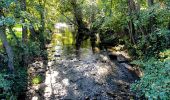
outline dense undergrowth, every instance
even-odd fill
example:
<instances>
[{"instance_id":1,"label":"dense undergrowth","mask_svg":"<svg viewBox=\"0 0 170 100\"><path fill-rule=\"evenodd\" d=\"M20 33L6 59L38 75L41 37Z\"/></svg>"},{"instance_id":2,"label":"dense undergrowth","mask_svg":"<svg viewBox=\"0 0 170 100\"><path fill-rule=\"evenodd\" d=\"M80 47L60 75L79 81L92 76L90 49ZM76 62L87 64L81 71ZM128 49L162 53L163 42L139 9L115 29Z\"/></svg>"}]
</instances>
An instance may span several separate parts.
<instances>
[{"instance_id":1,"label":"dense undergrowth","mask_svg":"<svg viewBox=\"0 0 170 100\"><path fill-rule=\"evenodd\" d=\"M25 98L26 97L26 93L28 86L28 78L27 68L27 64L30 64L35 61L36 57L37 59L41 59L41 57L47 56L46 54L46 50L42 50L40 47L40 44L37 42L31 42L26 45L28 46L20 47L19 47L15 45L12 46L15 54L14 56L15 62L14 61L15 70L13 74L9 72L7 68L4 66L7 66L7 57L5 53L3 52L1 52L2 56L3 56L1 60L1 66L0 64L1 69L0 74L0 99L13 100L21 100ZM26 61L23 61L23 54L26 54L27 56ZM28 63L26 64L22 63L24 62Z\"/></svg>"},{"instance_id":2,"label":"dense undergrowth","mask_svg":"<svg viewBox=\"0 0 170 100\"><path fill-rule=\"evenodd\" d=\"M150 100L160 99L161 100L168 100L170 97L170 76L169 72L170 64L170 58L169 60L170 54L169 56L170 49L169 51L170 44L169 40L170 34L169 30L161 29L158 31L156 31L146 36L145 39L141 37L139 40L136 45L130 46L129 47L129 52L135 59L139 59L133 61L132 64L134 64L138 66L143 69L144 73L144 76L138 81L131 86L132 91L134 91L140 97L144 97Z\"/></svg>"},{"instance_id":3,"label":"dense undergrowth","mask_svg":"<svg viewBox=\"0 0 170 100\"><path fill-rule=\"evenodd\" d=\"M137 64L138 64L142 67L144 67L144 72L145 72L143 77L138 81L131 86L131 89L136 92L138 96L143 96L149 99L150 100L160 99L163 100L168 100L170 97L170 73L169 75L170 67L170 60L168 59L163 61L157 60L159 59L154 59L150 58L148 61L144 61L136 63Z\"/></svg>"},{"instance_id":4,"label":"dense undergrowth","mask_svg":"<svg viewBox=\"0 0 170 100\"><path fill-rule=\"evenodd\" d=\"M27 85L27 70L24 68L17 68L16 71L18 71L14 74L9 74L5 72L7 71L3 71L3 73L1 70L0 79L0 97L1 99L12 100L17 100L21 97L24 97L26 95Z\"/></svg>"},{"instance_id":5,"label":"dense undergrowth","mask_svg":"<svg viewBox=\"0 0 170 100\"><path fill-rule=\"evenodd\" d=\"M160 3L156 3L155 5L146 9L142 9L137 13L133 12L134 15L130 17L128 16L123 16L123 11L110 17L104 18L99 17L100 21L97 20L94 24L94 27L98 27L100 26L99 30L99 34L104 36L102 37L104 37L102 42L109 41L111 41L113 46L119 44L124 44L126 49L127 49L129 54L132 56L133 60L131 63L141 68L144 72L144 76L138 81L131 85L131 90L136 93L139 97L145 97L146 99L153 100L168 100L170 97L170 73L169 75L170 67L170 49L169 51L170 45L170 38L169 21L167 18L169 18L169 10L165 7L161 7ZM133 37L128 34L130 34L129 32L130 28L127 24L131 19L134 24L134 30ZM150 23L150 18L153 17L153 25L150 30L148 26ZM170 3L166 2L168 6L168 4ZM124 9L122 8L120 7L120 9ZM130 39L133 38L132 40Z\"/></svg>"}]
</instances>

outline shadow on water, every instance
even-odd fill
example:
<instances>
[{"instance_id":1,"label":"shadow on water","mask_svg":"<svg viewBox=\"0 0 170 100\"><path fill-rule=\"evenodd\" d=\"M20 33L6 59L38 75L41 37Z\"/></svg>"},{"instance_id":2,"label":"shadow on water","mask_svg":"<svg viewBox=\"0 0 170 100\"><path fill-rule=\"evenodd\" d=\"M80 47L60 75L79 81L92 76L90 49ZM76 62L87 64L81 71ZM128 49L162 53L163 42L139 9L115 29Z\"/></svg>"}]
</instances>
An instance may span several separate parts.
<instances>
[{"instance_id":1,"label":"shadow on water","mask_svg":"<svg viewBox=\"0 0 170 100\"><path fill-rule=\"evenodd\" d=\"M122 99L126 99L133 98L133 96L126 96L126 95L121 97L122 94L114 94L112 93L123 92L130 92L128 85L129 87L128 79L126 79L126 76L122 76L123 72L121 74L117 72L118 68L117 69L116 64L109 64L105 62L101 62L98 58L98 55L92 53L92 51L88 41L84 43L79 52L80 53L79 58L80 59L75 58L77 57L76 52L74 45L74 38L72 34L72 33L67 30L63 33L54 33L52 37L51 43L48 50L48 70L45 77L46 77L45 82L47 86L44 93L44 98L52 100L61 99L83 100L87 99L97 99L101 100L112 99L117 98L114 96L118 96ZM125 88L124 90L121 88Z\"/></svg>"},{"instance_id":2,"label":"shadow on water","mask_svg":"<svg viewBox=\"0 0 170 100\"><path fill-rule=\"evenodd\" d=\"M72 46L67 46L69 45L62 47L62 51L58 57L55 57L55 60L53 60L53 64L51 68L51 74L58 74L50 80L53 81L56 81L53 83L52 81L51 83L52 92L50 97L49 98L53 100L58 99L71 99L76 100L83 99L81 100L88 99L108 99L110 98L106 96L106 94L105 90L110 91L115 88L113 81L105 82L97 82L95 79L95 74L94 76L92 75L97 73L90 73L92 69L93 70L98 70L96 69L95 68L95 64L97 63L94 57L95 55L92 54L91 49L89 49L85 48L80 51L81 52L80 59L76 59L75 50ZM103 77L103 80L100 81L109 81L107 80L111 78Z\"/></svg>"}]
</instances>

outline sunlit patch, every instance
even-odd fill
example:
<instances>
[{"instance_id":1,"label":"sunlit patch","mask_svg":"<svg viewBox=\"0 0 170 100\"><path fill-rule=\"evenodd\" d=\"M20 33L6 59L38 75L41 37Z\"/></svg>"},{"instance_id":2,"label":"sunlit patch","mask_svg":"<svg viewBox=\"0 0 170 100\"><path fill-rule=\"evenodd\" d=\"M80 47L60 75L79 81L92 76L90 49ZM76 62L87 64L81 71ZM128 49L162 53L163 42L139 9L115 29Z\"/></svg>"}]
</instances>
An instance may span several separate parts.
<instances>
[{"instance_id":1,"label":"sunlit patch","mask_svg":"<svg viewBox=\"0 0 170 100\"><path fill-rule=\"evenodd\" d=\"M44 91L44 97L49 98L47 97L51 97L52 93L53 92L51 87L46 87Z\"/></svg>"},{"instance_id":2,"label":"sunlit patch","mask_svg":"<svg viewBox=\"0 0 170 100\"><path fill-rule=\"evenodd\" d=\"M61 50L61 46L55 46L55 50Z\"/></svg>"},{"instance_id":3,"label":"sunlit patch","mask_svg":"<svg viewBox=\"0 0 170 100\"><path fill-rule=\"evenodd\" d=\"M54 62L48 62L48 66L52 66Z\"/></svg>"},{"instance_id":4,"label":"sunlit patch","mask_svg":"<svg viewBox=\"0 0 170 100\"><path fill-rule=\"evenodd\" d=\"M53 93L58 95L59 93L60 96L64 96L67 95L68 92L67 87L64 86L64 84L59 82L60 83L55 83L53 86L53 88L55 88L53 91Z\"/></svg>"},{"instance_id":5,"label":"sunlit patch","mask_svg":"<svg viewBox=\"0 0 170 100\"><path fill-rule=\"evenodd\" d=\"M46 87L44 92L47 93L52 93L52 88L50 87Z\"/></svg>"},{"instance_id":6,"label":"sunlit patch","mask_svg":"<svg viewBox=\"0 0 170 100\"><path fill-rule=\"evenodd\" d=\"M29 67L33 67L33 68L37 67L42 68L43 66L43 62L41 61L37 61L29 65Z\"/></svg>"},{"instance_id":7,"label":"sunlit patch","mask_svg":"<svg viewBox=\"0 0 170 100\"><path fill-rule=\"evenodd\" d=\"M35 96L31 99L34 100L38 100L38 98L39 97Z\"/></svg>"},{"instance_id":8,"label":"sunlit patch","mask_svg":"<svg viewBox=\"0 0 170 100\"><path fill-rule=\"evenodd\" d=\"M58 93L62 96L66 96L68 94L68 90L64 88Z\"/></svg>"},{"instance_id":9,"label":"sunlit patch","mask_svg":"<svg viewBox=\"0 0 170 100\"><path fill-rule=\"evenodd\" d=\"M55 28L59 29L62 28L67 28L69 26L65 23L57 23L56 25L55 23Z\"/></svg>"},{"instance_id":10,"label":"sunlit patch","mask_svg":"<svg viewBox=\"0 0 170 100\"><path fill-rule=\"evenodd\" d=\"M15 31L22 32L22 28L14 27L16 28L13 28Z\"/></svg>"},{"instance_id":11,"label":"sunlit patch","mask_svg":"<svg viewBox=\"0 0 170 100\"><path fill-rule=\"evenodd\" d=\"M97 71L98 74L102 76L105 76L109 74L109 69L106 67L99 67Z\"/></svg>"},{"instance_id":12,"label":"sunlit patch","mask_svg":"<svg viewBox=\"0 0 170 100\"><path fill-rule=\"evenodd\" d=\"M45 83L47 84L56 83L56 77L58 77L59 73L58 71L53 71L53 73L47 72L46 74L46 78Z\"/></svg>"},{"instance_id":13,"label":"sunlit patch","mask_svg":"<svg viewBox=\"0 0 170 100\"><path fill-rule=\"evenodd\" d=\"M71 85L70 84L68 79L63 79L62 82L65 86Z\"/></svg>"},{"instance_id":14,"label":"sunlit patch","mask_svg":"<svg viewBox=\"0 0 170 100\"><path fill-rule=\"evenodd\" d=\"M50 80L51 82L50 74L46 74L46 76L45 83L48 84L49 84Z\"/></svg>"},{"instance_id":15,"label":"sunlit patch","mask_svg":"<svg viewBox=\"0 0 170 100\"><path fill-rule=\"evenodd\" d=\"M59 73L58 71L53 71L53 75L51 76L56 77L60 74Z\"/></svg>"}]
</instances>

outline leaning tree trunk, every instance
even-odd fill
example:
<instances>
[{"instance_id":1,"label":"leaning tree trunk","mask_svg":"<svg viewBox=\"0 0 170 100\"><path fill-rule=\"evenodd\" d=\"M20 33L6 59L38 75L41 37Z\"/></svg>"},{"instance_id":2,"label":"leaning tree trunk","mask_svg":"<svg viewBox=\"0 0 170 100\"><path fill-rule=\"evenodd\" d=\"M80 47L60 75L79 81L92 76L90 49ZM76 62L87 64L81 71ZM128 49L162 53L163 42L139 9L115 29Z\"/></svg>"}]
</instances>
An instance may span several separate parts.
<instances>
[{"instance_id":1,"label":"leaning tree trunk","mask_svg":"<svg viewBox=\"0 0 170 100\"><path fill-rule=\"evenodd\" d=\"M13 73L14 71L13 57L14 57L12 49L7 40L5 32L5 27L4 26L0 26L0 37L3 44L5 48L8 58L8 65L9 71Z\"/></svg>"},{"instance_id":2,"label":"leaning tree trunk","mask_svg":"<svg viewBox=\"0 0 170 100\"><path fill-rule=\"evenodd\" d=\"M8 58L8 67L10 72L13 73L14 72L14 68L13 59L14 57L12 49L7 40L6 34L4 33L6 33L5 29L6 31L5 26L6 25L0 25L0 38L5 48ZM0 8L0 18L4 17L3 16L3 8Z\"/></svg>"}]
</instances>

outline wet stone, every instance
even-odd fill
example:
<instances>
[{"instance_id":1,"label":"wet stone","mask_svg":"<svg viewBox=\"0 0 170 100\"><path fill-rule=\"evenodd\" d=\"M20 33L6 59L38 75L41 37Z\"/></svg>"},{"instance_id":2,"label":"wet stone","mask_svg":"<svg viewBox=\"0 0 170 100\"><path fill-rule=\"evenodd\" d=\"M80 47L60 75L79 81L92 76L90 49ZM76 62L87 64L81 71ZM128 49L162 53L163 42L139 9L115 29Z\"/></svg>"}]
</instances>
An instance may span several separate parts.
<instances>
[{"instance_id":1,"label":"wet stone","mask_svg":"<svg viewBox=\"0 0 170 100\"><path fill-rule=\"evenodd\" d=\"M54 57L61 57L61 55L54 55Z\"/></svg>"}]
</instances>

